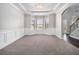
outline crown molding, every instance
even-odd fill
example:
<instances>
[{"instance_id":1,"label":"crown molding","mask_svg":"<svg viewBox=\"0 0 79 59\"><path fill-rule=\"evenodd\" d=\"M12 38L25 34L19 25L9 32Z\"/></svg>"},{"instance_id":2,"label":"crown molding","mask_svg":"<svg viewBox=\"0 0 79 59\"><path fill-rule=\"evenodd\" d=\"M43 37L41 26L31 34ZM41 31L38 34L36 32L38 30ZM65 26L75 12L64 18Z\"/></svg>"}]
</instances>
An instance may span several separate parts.
<instances>
[{"instance_id":1,"label":"crown molding","mask_svg":"<svg viewBox=\"0 0 79 59\"><path fill-rule=\"evenodd\" d=\"M62 12L65 9L71 5L70 3L67 3L60 8L59 8L59 10L55 11L58 8L61 3L59 3L52 10L45 13L45 12L44 13L40 13L40 14L39 13L33 13L33 12L29 11L27 9L25 9L25 7L21 3L18 3L19 6L22 8L22 10L18 7L12 3L9 3L13 7L16 9L24 13L24 14L29 14L29 15L49 15L49 14L55 14L59 12ZM23 11L22 11L23 10Z\"/></svg>"},{"instance_id":2,"label":"crown molding","mask_svg":"<svg viewBox=\"0 0 79 59\"><path fill-rule=\"evenodd\" d=\"M29 11L26 9L25 8L21 3L18 3L20 6L24 11L24 13L31 14L35 14L33 15L38 14L40 13L34 13L35 11ZM52 10L49 11L48 10L46 14L56 13ZM55 9L61 4L59 3L53 8ZM43 14L44 15L46 13L41 13L41 16ZM41 11L36 11L38 12L39 12Z\"/></svg>"},{"instance_id":3,"label":"crown molding","mask_svg":"<svg viewBox=\"0 0 79 59\"><path fill-rule=\"evenodd\" d=\"M23 9L24 13L31 14L31 12L25 9L25 7L20 3L18 3L21 8Z\"/></svg>"},{"instance_id":4,"label":"crown molding","mask_svg":"<svg viewBox=\"0 0 79 59\"><path fill-rule=\"evenodd\" d=\"M59 3L52 9L55 10L56 10L61 3Z\"/></svg>"},{"instance_id":5,"label":"crown molding","mask_svg":"<svg viewBox=\"0 0 79 59\"><path fill-rule=\"evenodd\" d=\"M9 5L16 9L18 11L22 13L24 12L21 10L16 6L12 3L9 3Z\"/></svg>"},{"instance_id":6,"label":"crown molding","mask_svg":"<svg viewBox=\"0 0 79 59\"><path fill-rule=\"evenodd\" d=\"M63 7L59 9L56 13L61 13L61 15L64 11L65 10L72 5L74 4L71 3L66 3Z\"/></svg>"}]
</instances>

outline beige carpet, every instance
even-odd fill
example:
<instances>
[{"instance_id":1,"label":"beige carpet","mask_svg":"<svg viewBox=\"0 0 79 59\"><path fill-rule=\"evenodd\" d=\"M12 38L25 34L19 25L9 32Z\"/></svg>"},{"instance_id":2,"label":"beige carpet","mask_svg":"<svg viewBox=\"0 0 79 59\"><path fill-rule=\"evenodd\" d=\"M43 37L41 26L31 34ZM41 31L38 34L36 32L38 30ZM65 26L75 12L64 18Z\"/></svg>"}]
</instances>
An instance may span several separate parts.
<instances>
[{"instance_id":1,"label":"beige carpet","mask_svg":"<svg viewBox=\"0 0 79 59\"><path fill-rule=\"evenodd\" d=\"M79 54L79 48L77 48L69 43L64 41L65 40L62 40L56 37L57 36L43 35L31 35L29 36L25 36L15 42L1 50L0 49L0 54L3 55L59 55L72 54Z\"/></svg>"}]
</instances>

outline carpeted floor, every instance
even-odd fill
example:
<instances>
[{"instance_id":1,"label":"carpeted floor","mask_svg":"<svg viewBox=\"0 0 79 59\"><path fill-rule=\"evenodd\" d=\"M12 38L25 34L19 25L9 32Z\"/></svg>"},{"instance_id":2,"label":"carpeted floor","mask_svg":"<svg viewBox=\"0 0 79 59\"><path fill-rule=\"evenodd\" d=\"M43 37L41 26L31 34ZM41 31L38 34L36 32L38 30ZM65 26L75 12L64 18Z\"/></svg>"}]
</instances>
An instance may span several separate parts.
<instances>
[{"instance_id":1,"label":"carpeted floor","mask_svg":"<svg viewBox=\"0 0 79 59\"><path fill-rule=\"evenodd\" d=\"M25 36L15 42L1 50L0 51L0 55L68 55L75 54L79 54L79 48L77 48L69 43L64 41L65 40L62 40L56 37L57 36L43 35L32 35L28 36Z\"/></svg>"}]
</instances>

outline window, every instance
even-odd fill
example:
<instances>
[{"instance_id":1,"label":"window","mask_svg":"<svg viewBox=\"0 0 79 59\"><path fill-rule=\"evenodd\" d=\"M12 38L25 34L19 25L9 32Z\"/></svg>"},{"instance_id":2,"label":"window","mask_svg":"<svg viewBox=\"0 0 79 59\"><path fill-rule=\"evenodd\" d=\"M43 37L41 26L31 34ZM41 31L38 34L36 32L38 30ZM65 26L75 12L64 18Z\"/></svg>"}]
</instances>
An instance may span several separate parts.
<instances>
[{"instance_id":1,"label":"window","mask_svg":"<svg viewBox=\"0 0 79 59\"><path fill-rule=\"evenodd\" d=\"M35 30L43 30L48 28L49 21L48 20L46 16L33 16L31 24L32 29Z\"/></svg>"}]
</instances>

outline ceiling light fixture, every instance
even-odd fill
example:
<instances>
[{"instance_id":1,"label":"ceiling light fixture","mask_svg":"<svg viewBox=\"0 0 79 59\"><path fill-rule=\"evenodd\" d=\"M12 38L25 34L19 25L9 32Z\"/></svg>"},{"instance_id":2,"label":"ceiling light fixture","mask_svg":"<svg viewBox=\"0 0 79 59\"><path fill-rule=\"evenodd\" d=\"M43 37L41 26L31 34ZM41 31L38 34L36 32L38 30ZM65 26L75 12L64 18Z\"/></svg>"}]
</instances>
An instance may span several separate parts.
<instances>
[{"instance_id":1,"label":"ceiling light fixture","mask_svg":"<svg viewBox=\"0 0 79 59\"><path fill-rule=\"evenodd\" d=\"M38 4L37 5L37 9L43 9L43 5L40 3Z\"/></svg>"}]
</instances>

